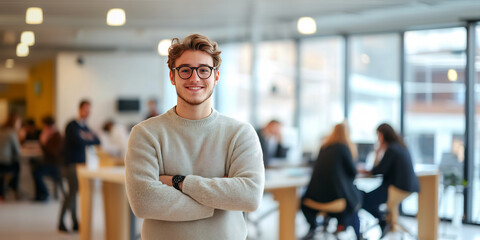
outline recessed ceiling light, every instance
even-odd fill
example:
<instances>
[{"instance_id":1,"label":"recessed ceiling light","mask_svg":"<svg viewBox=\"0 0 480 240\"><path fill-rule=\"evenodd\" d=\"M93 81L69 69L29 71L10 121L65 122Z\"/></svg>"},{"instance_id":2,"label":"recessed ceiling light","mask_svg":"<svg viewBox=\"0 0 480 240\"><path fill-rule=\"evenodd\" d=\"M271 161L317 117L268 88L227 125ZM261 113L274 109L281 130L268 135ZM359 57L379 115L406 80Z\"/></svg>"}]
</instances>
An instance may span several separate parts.
<instances>
[{"instance_id":1,"label":"recessed ceiling light","mask_svg":"<svg viewBox=\"0 0 480 240\"><path fill-rule=\"evenodd\" d=\"M35 36L33 31L23 31L21 35L21 42L27 44L29 46L30 46L34 45L35 41Z\"/></svg>"},{"instance_id":2,"label":"recessed ceiling light","mask_svg":"<svg viewBox=\"0 0 480 240\"><path fill-rule=\"evenodd\" d=\"M5 63L5 67L9 69L13 68L14 66L14 59L6 59Z\"/></svg>"},{"instance_id":3,"label":"recessed ceiling light","mask_svg":"<svg viewBox=\"0 0 480 240\"><path fill-rule=\"evenodd\" d=\"M158 45L158 53L162 56L167 56L168 54L168 50L171 44L171 40L169 39L164 39L160 41Z\"/></svg>"},{"instance_id":4,"label":"recessed ceiling light","mask_svg":"<svg viewBox=\"0 0 480 240\"><path fill-rule=\"evenodd\" d=\"M18 57L25 57L29 55L29 48L27 44L23 43L19 43L17 44L16 53Z\"/></svg>"},{"instance_id":5,"label":"recessed ceiling light","mask_svg":"<svg viewBox=\"0 0 480 240\"><path fill-rule=\"evenodd\" d=\"M26 14L26 23L29 24L41 24L43 21L43 12L41 8L37 7L31 7L27 9Z\"/></svg>"},{"instance_id":6,"label":"recessed ceiling light","mask_svg":"<svg viewBox=\"0 0 480 240\"><path fill-rule=\"evenodd\" d=\"M107 24L111 26L120 26L124 25L126 21L125 12L123 9L117 8L112 8L114 9L110 9L107 14Z\"/></svg>"},{"instance_id":7,"label":"recessed ceiling light","mask_svg":"<svg viewBox=\"0 0 480 240\"><path fill-rule=\"evenodd\" d=\"M302 34L312 34L316 32L316 23L314 19L310 17L302 17L298 19L297 26L298 31Z\"/></svg>"}]
</instances>

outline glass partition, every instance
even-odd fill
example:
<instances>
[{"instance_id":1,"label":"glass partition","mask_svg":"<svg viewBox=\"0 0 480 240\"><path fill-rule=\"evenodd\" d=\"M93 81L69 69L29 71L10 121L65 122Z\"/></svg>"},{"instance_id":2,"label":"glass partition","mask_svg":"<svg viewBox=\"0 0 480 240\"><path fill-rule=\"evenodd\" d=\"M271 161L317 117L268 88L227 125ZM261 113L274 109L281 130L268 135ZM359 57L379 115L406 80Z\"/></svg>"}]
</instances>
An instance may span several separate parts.
<instances>
[{"instance_id":1,"label":"glass partition","mask_svg":"<svg viewBox=\"0 0 480 240\"><path fill-rule=\"evenodd\" d=\"M444 218L452 218L455 211L462 213L464 208L458 210L453 207L463 205L463 199L459 199L456 194L463 178L465 116L465 100L466 32L465 28L449 28L443 29L416 31L405 32L406 63L405 70L405 98L404 129L405 139L410 151L414 163L431 164L438 166L442 172L440 194L439 217ZM416 206L416 197L412 197L408 206ZM405 212L414 214L416 209L407 208Z\"/></svg>"},{"instance_id":2,"label":"glass partition","mask_svg":"<svg viewBox=\"0 0 480 240\"><path fill-rule=\"evenodd\" d=\"M233 43L220 45L220 49L222 52L222 63L219 70L220 76L216 91L215 105L218 111L226 115L239 120L249 122L252 110L251 107L251 97L252 86L251 79L252 48L250 43Z\"/></svg>"},{"instance_id":3,"label":"glass partition","mask_svg":"<svg viewBox=\"0 0 480 240\"><path fill-rule=\"evenodd\" d=\"M303 151L315 155L317 154L321 143L321 138L329 134L335 124L343 120L344 113L344 86L343 82L344 62L344 40L340 37L332 37L330 38L314 38L301 41L300 48L301 64L300 115L300 131Z\"/></svg>"},{"instance_id":4,"label":"glass partition","mask_svg":"<svg viewBox=\"0 0 480 240\"><path fill-rule=\"evenodd\" d=\"M382 34L380 35L364 35L351 37L349 43L349 60L351 68L350 75L348 80L349 92L349 107L348 118L351 128L351 132L352 140L358 144L372 144L377 141L376 130L378 125L385 122L389 124L398 131L400 131L400 100L400 34Z\"/></svg>"}]
</instances>

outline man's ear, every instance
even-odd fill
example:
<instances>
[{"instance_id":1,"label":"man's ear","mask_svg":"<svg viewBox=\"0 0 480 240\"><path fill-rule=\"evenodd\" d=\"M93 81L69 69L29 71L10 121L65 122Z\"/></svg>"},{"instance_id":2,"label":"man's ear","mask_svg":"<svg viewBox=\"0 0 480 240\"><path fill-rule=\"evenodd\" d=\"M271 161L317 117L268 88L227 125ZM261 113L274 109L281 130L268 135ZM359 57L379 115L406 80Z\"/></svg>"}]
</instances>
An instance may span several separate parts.
<instances>
[{"instance_id":1,"label":"man's ear","mask_svg":"<svg viewBox=\"0 0 480 240\"><path fill-rule=\"evenodd\" d=\"M174 72L175 71L170 70L170 71L169 75L170 79L172 85L175 85Z\"/></svg>"},{"instance_id":2,"label":"man's ear","mask_svg":"<svg viewBox=\"0 0 480 240\"><path fill-rule=\"evenodd\" d=\"M215 85L218 83L219 77L219 71L218 70L214 73L215 75L214 81Z\"/></svg>"}]
</instances>

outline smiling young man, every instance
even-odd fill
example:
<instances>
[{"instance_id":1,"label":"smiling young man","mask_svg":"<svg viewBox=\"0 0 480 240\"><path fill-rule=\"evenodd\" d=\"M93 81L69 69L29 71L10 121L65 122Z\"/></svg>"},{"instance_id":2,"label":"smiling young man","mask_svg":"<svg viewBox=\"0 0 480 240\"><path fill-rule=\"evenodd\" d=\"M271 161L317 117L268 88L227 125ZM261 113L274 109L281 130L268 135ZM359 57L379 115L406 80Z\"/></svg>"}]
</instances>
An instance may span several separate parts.
<instances>
[{"instance_id":1,"label":"smiling young man","mask_svg":"<svg viewBox=\"0 0 480 240\"><path fill-rule=\"evenodd\" d=\"M193 34L180 41L174 38L169 50L168 63L171 83L175 86L177 94L177 105L164 114L144 121L133 128L130 136L126 160L126 188L129 201L135 215L144 219L142 230L142 239L171 239L180 240L200 239L245 240L247 236L247 227L242 211L254 211L258 207L262 197L264 184L264 171L261 147L255 131L251 125L226 117L213 109L211 96L215 86L219 82L220 53L216 43L201 35Z\"/></svg>"}]
</instances>

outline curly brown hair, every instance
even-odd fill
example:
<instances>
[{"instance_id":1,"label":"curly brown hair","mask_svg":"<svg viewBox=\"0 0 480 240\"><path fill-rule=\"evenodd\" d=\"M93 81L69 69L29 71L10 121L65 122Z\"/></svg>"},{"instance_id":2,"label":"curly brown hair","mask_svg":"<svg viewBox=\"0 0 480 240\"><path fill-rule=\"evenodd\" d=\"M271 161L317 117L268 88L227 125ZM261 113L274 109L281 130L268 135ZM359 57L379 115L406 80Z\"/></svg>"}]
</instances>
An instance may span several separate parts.
<instances>
[{"instance_id":1,"label":"curly brown hair","mask_svg":"<svg viewBox=\"0 0 480 240\"><path fill-rule=\"evenodd\" d=\"M173 38L171 46L169 48L168 58L167 62L169 69L173 69L175 66L175 62L186 50L201 51L208 53L213 59L214 67L219 68L222 61L220 55L221 51L218 50L218 46L216 42L212 41L205 36L198 34L193 34L186 37L181 41L177 38Z\"/></svg>"}]
</instances>

